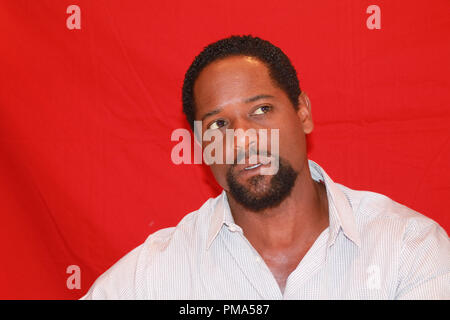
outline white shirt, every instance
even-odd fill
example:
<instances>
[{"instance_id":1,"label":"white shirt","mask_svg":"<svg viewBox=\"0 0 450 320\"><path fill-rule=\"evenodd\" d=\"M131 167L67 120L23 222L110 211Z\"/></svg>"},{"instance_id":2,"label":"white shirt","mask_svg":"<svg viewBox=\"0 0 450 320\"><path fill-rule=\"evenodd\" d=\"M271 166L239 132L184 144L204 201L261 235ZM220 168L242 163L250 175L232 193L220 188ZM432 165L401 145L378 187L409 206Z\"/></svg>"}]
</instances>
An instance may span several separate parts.
<instances>
[{"instance_id":1,"label":"white shirt","mask_svg":"<svg viewBox=\"0 0 450 320\"><path fill-rule=\"evenodd\" d=\"M83 299L240 299L245 300L266 299L450 299L450 241L444 229L432 220L378 193L353 190L332 181L319 165L309 159L309 165L312 177L316 181L322 180L326 186L329 208L329 226L320 235L296 268L288 277L283 294L274 277L262 258L245 237L240 227L234 223L225 191L217 197L207 200L200 209L185 216L176 227L162 229L150 235L145 242L127 254L97 279Z\"/></svg>"}]
</instances>

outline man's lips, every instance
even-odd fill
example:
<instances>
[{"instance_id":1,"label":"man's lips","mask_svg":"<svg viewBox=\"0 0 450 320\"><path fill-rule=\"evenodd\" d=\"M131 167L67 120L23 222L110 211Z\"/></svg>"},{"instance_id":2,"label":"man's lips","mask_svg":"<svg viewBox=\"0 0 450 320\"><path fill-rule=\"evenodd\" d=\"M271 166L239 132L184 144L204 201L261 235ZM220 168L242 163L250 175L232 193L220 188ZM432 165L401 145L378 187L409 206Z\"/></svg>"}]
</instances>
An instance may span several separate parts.
<instances>
[{"instance_id":1,"label":"man's lips","mask_svg":"<svg viewBox=\"0 0 450 320\"><path fill-rule=\"evenodd\" d=\"M260 168L265 167L270 165L272 160L271 157L267 156L261 156L261 155L257 158L252 158L246 159L247 161L243 164L235 164L234 166L234 170L239 174L244 174L244 175L252 173L257 174L260 170Z\"/></svg>"},{"instance_id":2,"label":"man's lips","mask_svg":"<svg viewBox=\"0 0 450 320\"><path fill-rule=\"evenodd\" d=\"M257 163L257 164L244 168L244 170L252 170L257 168L263 164L261 163Z\"/></svg>"}]
</instances>

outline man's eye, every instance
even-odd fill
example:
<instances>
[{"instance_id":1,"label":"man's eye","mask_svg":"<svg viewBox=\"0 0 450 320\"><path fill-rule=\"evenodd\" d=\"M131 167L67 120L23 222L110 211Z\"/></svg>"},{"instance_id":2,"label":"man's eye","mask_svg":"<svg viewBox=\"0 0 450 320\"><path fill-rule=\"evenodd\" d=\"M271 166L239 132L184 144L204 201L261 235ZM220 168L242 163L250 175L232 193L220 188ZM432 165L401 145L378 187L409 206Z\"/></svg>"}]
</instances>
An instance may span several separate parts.
<instances>
[{"instance_id":1,"label":"man's eye","mask_svg":"<svg viewBox=\"0 0 450 320\"><path fill-rule=\"evenodd\" d=\"M213 122L209 125L208 129L218 129L224 126L225 124L226 126L226 121L221 119L220 119L218 120L217 120Z\"/></svg>"},{"instance_id":2,"label":"man's eye","mask_svg":"<svg viewBox=\"0 0 450 320\"><path fill-rule=\"evenodd\" d=\"M256 109L253 113L253 114L257 115L264 114L271 110L271 107L267 105L263 105L265 106L261 106Z\"/></svg>"}]
</instances>

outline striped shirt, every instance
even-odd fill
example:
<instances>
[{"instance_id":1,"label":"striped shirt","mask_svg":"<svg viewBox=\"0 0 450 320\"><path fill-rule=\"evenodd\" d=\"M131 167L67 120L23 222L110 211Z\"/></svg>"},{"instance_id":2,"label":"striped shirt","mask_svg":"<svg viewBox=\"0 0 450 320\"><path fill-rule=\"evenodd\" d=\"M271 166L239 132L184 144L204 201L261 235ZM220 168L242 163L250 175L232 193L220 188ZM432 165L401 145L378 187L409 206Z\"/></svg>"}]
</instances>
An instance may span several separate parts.
<instances>
[{"instance_id":1,"label":"striped shirt","mask_svg":"<svg viewBox=\"0 0 450 320\"><path fill-rule=\"evenodd\" d=\"M225 192L206 201L200 209L185 216L176 227L162 229L150 235L145 242L127 254L97 279L83 299L243 299L415 299L450 299L450 241L444 229L432 220L378 193L353 190L332 181L319 165L309 159L310 174L314 180L324 182L327 190L329 210L329 225L319 236L293 272L287 278L285 289L282 293L268 266L246 238L241 228L234 222Z\"/></svg>"}]
</instances>

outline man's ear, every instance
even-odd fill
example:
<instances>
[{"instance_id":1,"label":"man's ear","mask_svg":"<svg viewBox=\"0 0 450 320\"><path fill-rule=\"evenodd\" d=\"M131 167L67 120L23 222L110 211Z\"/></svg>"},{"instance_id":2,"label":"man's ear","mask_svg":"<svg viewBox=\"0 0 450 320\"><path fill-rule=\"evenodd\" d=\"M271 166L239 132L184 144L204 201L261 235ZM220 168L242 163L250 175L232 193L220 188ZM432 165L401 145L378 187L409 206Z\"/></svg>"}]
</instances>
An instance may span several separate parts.
<instances>
[{"instance_id":1,"label":"man's ear","mask_svg":"<svg viewBox=\"0 0 450 320\"><path fill-rule=\"evenodd\" d=\"M308 134L312 132L314 127L311 111L311 106L310 101L308 97L305 92L302 92L299 96L298 101L299 101L297 113L302 123L303 129L305 134Z\"/></svg>"}]
</instances>

